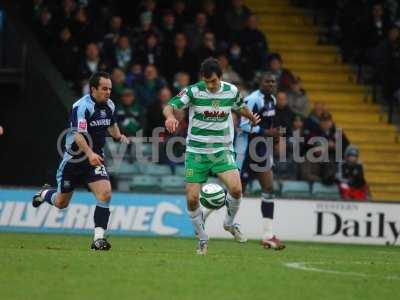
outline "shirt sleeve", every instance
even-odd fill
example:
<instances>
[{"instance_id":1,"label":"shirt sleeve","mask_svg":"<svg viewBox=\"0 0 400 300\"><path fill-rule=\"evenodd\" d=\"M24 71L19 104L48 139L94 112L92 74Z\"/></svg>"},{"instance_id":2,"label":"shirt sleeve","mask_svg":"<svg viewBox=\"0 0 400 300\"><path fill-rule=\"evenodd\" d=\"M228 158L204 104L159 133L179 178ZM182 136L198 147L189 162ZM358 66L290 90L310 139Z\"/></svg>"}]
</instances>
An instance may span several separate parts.
<instances>
[{"instance_id":1,"label":"shirt sleeve","mask_svg":"<svg viewBox=\"0 0 400 300\"><path fill-rule=\"evenodd\" d=\"M85 105L81 104L73 108L71 115L71 123L70 125L72 132L86 133L87 131L88 124L87 115L87 110Z\"/></svg>"},{"instance_id":2,"label":"shirt sleeve","mask_svg":"<svg viewBox=\"0 0 400 300\"><path fill-rule=\"evenodd\" d=\"M188 88L186 88L181 91L168 102L169 105L177 109L183 109L187 107L190 101L189 91Z\"/></svg>"},{"instance_id":3,"label":"shirt sleeve","mask_svg":"<svg viewBox=\"0 0 400 300\"><path fill-rule=\"evenodd\" d=\"M234 99L234 103L233 104L232 109L237 111L238 110L239 110L245 106L245 104L242 96L241 96L239 91L238 90Z\"/></svg>"},{"instance_id":4,"label":"shirt sleeve","mask_svg":"<svg viewBox=\"0 0 400 300\"><path fill-rule=\"evenodd\" d=\"M250 120L247 118L242 116L241 119L240 123L240 127L244 132L251 133L259 133L260 131L260 127L259 125L255 126L253 126L250 124ZM249 98L246 98L243 104L243 106L247 105L248 109L253 112L255 112L255 106L256 100L255 102L253 98L247 99Z\"/></svg>"}]
</instances>

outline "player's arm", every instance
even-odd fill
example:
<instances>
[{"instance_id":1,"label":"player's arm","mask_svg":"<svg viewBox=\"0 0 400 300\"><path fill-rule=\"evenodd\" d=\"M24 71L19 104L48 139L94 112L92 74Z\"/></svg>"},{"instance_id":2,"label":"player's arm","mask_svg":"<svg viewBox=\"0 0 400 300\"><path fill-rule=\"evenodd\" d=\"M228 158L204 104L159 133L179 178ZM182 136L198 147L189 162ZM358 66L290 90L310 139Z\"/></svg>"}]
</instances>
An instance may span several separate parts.
<instances>
[{"instance_id":1,"label":"player's arm","mask_svg":"<svg viewBox=\"0 0 400 300\"><path fill-rule=\"evenodd\" d=\"M125 135L121 134L119 127L117 124L118 123L115 123L109 127L108 128L107 130L111 137L113 137L113 139L121 143L125 144L129 144L130 142L128 138Z\"/></svg>"},{"instance_id":2,"label":"player's arm","mask_svg":"<svg viewBox=\"0 0 400 300\"><path fill-rule=\"evenodd\" d=\"M261 120L259 115L257 113L253 113L245 104L242 108L240 108L239 112L241 116L246 118L250 121L252 126L256 126L260 121Z\"/></svg>"},{"instance_id":3,"label":"player's arm","mask_svg":"<svg viewBox=\"0 0 400 300\"><path fill-rule=\"evenodd\" d=\"M77 145L81 151L85 153L85 154L88 158L90 164L94 166L102 165L103 161L103 158L99 155L94 152L89 146L85 138L82 133L76 132L74 136L74 140Z\"/></svg>"},{"instance_id":4,"label":"player's arm","mask_svg":"<svg viewBox=\"0 0 400 300\"><path fill-rule=\"evenodd\" d=\"M170 100L163 110L163 114L166 120L165 121L165 125L166 129L171 133L174 133L177 129L179 125L179 121L175 118L174 111L176 109L183 109L187 106L190 101L190 97L188 94L189 92L187 88L184 88L179 94L172 98Z\"/></svg>"}]
</instances>

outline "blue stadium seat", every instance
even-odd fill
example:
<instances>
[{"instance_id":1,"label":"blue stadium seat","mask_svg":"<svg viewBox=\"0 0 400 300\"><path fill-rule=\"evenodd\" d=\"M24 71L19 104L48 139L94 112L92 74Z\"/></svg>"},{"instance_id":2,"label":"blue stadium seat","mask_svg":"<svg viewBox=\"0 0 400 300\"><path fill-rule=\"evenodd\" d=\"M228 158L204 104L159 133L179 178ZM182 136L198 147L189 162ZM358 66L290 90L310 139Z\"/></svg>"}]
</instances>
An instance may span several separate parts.
<instances>
[{"instance_id":1,"label":"blue stadium seat","mask_svg":"<svg viewBox=\"0 0 400 300\"><path fill-rule=\"evenodd\" d=\"M312 197L317 199L332 200L337 200L341 198L339 191L339 190L336 184L330 185L328 186L318 182L315 182L312 187Z\"/></svg>"},{"instance_id":2,"label":"blue stadium seat","mask_svg":"<svg viewBox=\"0 0 400 300\"><path fill-rule=\"evenodd\" d=\"M185 176L185 167L182 165L177 165L175 168L175 175L180 176Z\"/></svg>"},{"instance_id":3,"label":"blue stadium seat","mask_svg":"<svg viewBox=\"0 0 400 300\"><path fill-rule=\"evenodd\" d=\"M286 181L282 181L281 184L282 184L281 191L281 197L284 198L310 198L311 196L310 186L309 182L305 181L294 181L288 180Z\"/></svg>"},{"instance_id":4,"label":"blue stadium seat","mask_svg":"<svg viewBox=\"0 0 400 300\"><path fill-rule=\"evenodd\" d=\"M161 178L160 187L161 187L163 191L172 192L184 192L185 188L185 181L183 177L181 176L172 175L170 176L162 176Z\"/></svg>"},{"instance_id":5,"label":"blue stadium seat","mask_svg":"<svg viewBox=\"0 0 400 300\"><path fill-rule=\"evenodd\" d=\"M143 170L142 170L144 174L149 175L163 176L172 175L171 167L167 165L162 165L153 163L150 163L143 165Z\"/></svg>"},{"instance_id":6,"label":"blue stadium seat","mask_svg":"<svg viewBox=\"0 0 400 300\"><path fill-rule=\"evenodd\" d=\"M260 185L258 180L254 180L251 182L251 186L250 183L247 188L247 190L249 193L260 194L261 192L261 185ZM280 185L278 181L273 181L273 189L275 194L278 195L280 194Z\"/></svg>"},{"instance_id":7,"label":"blue stadium seat","mask_svg":"<svg viewBox=\"0 0 400 300\"><path fill-rule=\"evenodd\" d=\"M159 187L159 178L154 176L148 175L135 175L132 180L130 185L131 189L136 190L145 190L158 191Z\"/></svg>"}]
</instances>

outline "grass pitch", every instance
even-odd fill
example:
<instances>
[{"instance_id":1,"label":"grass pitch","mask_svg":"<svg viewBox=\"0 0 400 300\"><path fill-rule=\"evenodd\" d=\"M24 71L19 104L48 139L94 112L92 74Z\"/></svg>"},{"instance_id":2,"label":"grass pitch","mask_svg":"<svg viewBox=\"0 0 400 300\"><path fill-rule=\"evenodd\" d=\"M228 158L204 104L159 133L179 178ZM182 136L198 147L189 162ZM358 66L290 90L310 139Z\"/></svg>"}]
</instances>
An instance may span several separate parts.
<instances>
[{"instance_id":1,"label":"grass pitch","mask_svg":"<svg viewBox=\"0 0 400 300\"><path fill-rule=\"evenodd\" d=\"M69 299L203 299L233 300L238 299L378 299L400 299L400 248L386 247L336 245L303 243L289 243L284 251L267 251L262 249L257 242L253 241L240 245L228 240L210 240L209 254L205 258L194 255L195 241L191 239L159 238L111 237L113 249L109 252L93 252L88 250L91 237L71 235L0 233L0 299Z\"/></svg>"}]
</instances>

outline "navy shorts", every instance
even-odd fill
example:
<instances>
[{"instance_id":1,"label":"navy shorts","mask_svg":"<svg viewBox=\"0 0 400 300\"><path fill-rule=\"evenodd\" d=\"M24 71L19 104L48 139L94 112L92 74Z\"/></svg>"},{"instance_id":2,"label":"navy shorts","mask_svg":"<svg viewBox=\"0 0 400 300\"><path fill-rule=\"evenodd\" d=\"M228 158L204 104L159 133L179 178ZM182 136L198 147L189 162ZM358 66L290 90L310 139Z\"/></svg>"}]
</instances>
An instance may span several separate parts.
<instances>
[{"instance_id":1,"label":"navy shorts","mask_svg":"<svg viewBox=\"0 0 400 300\"><path fill-rule=\"evenodd\" d=\"M237 158L240 169L240 174L242 182L247 182L252 179L254 179L256 174L259 173L268 171L272 168L273 164L273 151L267 151L265 144L257 144L255 148L251 150L247 149L242 158Z\"/></svg>"},{"instance_id":2,"label":"navy shorts","mask_svg":"<svg viewBox=\"0 0 400 300\"><path fill-rule=\"evenodd\" d=\"M85 186L89 183L101 180L109 180L109 177L105 165L97 166L91 166L87 160L77 163L63 160L61 163L57 172L57 182L58 186L57 191L63 193L67 193L71 192L78 186Z\"/></svg>"}]
</instances>

